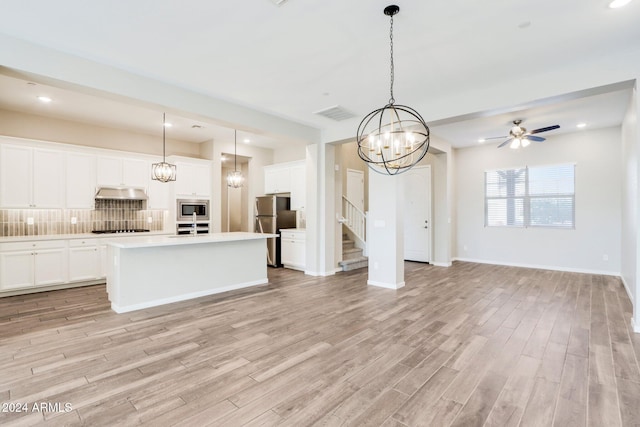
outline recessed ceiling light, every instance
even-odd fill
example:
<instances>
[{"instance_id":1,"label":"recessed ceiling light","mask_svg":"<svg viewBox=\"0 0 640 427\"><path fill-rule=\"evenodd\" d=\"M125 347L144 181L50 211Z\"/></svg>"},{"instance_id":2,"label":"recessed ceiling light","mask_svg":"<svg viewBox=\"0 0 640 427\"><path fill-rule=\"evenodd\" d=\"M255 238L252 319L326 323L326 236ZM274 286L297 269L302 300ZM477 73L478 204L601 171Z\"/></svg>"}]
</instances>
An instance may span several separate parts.
<instances>
[{"instance_id":1,"label":"recessed ceiling light","mask_svg":"<svg viewBox=\"0 0 640 427\"><path fill-rule=\"evenodd\" d=\"M169 128L172 127L172 123L168 122L165 122L164 124L164 128L165 127Z\"/></svg>"},{"instance_id":2,"label":"recessed ceiling light","mask_svg":"<svg viewBox=\"0 0 640 427\"><path fill-rule=\"evenodd\" d=\"M525 21L518 24L518 28L520 29L524 29L528 28L531 24L531 22L529 21Z\"/></svg>"},{"instance_id":3,"label":"recessed ceiling light","mask_svg":"<svg viewBox=\"0 0 640 427\"><path fill-rule=\"evenodd\" d=\"M614 0L609 3L609 8L614 8L612 9L620 8L628 4L632 0Z\"/></svg>"},{"instance_id":4,"label":"recessed ceiling light","mask_svg":"<svg viewBox=\"0 0 640 427\"><path fill-rule=\"evenodd\" d=\"M49 97L45 96L38 96L38 100L44 103L49 103L53 100Z\"/></svg>"},{"instance_id":5,"label":"recessed ceiling light","mask_svg":"<svg viewBox=\"0 0 640 427\"><path fill-rule=\"evenodd\" d=\"M242 141L246 144L248 144L252 141L250 139L246 138Z\"/></svg>"},{"instance_id":6,"label":"recessed ceiling light","mask_svg":"<svg viewBox=\"0 0 640 427\"><path fill-rule=\"evenodd\" d=\"M586 127L586 123L580 123L575 126L578 128L582 128Z\"/></svg>"},{"instance_id":7,"label":"recessed ceiling light","mask_svg":"<svg viewBox=\"0 0 640 427\"><path fill-rule=\"evenodd\" d=\"M482 138L478 140L478 143L482 143L486 142L486 140Z\"/></svg>"}]
</instances>

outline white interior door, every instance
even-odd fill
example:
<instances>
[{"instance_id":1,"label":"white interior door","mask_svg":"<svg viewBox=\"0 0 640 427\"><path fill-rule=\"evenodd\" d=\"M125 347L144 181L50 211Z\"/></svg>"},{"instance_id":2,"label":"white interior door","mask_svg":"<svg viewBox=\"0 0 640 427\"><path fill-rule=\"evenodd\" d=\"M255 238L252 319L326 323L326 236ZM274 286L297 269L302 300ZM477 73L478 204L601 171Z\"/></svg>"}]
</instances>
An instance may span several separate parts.
<instances>
[{"instance_id":1,"label":"white interior door","mask_svg":"<svg viewBox=\"0 0 640 427\"><path fill-rule=\"evenodd\" d=\"M431 262L432 233L431 220L431 166L423 166L415 167L402 174L404 193L404 260L424 262Z\"/></svg>"},{"instance_id":2,"label":"white interior door","mask_svg":"<svg viewBox=\"0 0 640 427\"><path fill-rule=\"evenodd\" d=\"M363 212L364 212L364 172L357 170L347 169L347 174L346 196L349 201L355 206Z\"/></svg>"}]
</instances>

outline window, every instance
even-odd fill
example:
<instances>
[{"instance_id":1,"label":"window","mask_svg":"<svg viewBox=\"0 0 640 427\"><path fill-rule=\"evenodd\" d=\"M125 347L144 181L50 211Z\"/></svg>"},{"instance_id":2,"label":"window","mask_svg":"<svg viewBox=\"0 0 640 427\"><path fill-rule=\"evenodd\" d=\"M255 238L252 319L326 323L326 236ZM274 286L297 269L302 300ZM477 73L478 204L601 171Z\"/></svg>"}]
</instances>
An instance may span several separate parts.
<instances>
[{"instance_id":1,"label":"window","mask_svg":"<svg viewBox=\"0 0 640 427\"><path fill-rule=\"evenodd\" d=\"M485 226L535 227L574 228L575 210L575 164L565 164L561 165L530 167L490 171L485 172Z\"/></svg>"}]
</instances>

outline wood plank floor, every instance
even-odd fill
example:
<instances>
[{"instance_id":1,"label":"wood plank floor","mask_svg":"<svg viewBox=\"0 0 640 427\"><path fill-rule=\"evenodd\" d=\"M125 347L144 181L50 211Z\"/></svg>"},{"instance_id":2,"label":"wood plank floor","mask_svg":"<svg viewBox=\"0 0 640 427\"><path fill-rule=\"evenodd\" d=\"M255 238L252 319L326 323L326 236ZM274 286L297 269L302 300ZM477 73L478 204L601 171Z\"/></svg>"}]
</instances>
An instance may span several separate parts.
<instances>
[{"instance_id":1,"label":"wood plank floor","mask_svg":"<svg viewBox=\"0 0 640 427\"><path fill-rule=\"evenodd\" d=\"M406 263L406 288L396 291L366 286L366 270L341 273L329 278L313 278L291 270L269 269L270 285L119 315L111 311L103 285L0 299L0 400L5 410L18 403L27 404L27 413L0 412L0 425L136 425L303 426L308 425L403 426L640 426L640 337L630 330L631 304L619 280L612 277L456 262L450 269L415 263ZM42 411L33 411L33 404L51 404Z\"/></svg>"}]
</instances>

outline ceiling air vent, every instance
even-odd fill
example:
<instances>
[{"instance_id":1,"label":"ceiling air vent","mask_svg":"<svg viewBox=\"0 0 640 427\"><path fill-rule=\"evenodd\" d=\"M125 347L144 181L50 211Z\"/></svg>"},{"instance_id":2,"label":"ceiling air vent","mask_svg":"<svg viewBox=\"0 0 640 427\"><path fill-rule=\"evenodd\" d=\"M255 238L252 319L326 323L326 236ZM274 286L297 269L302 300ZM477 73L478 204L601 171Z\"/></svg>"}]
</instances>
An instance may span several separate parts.
<instances>
[{"instance_id":1,"label":"ceiling air vent","mask_svg":"<svg viewBox=\"0 0 640 427\"><path fill-rule=\"evenodd\" d=\"M356 115L338 105L314 112L314 113L327 118L337 121L341 121L355 117Z\"/></svg>"}]
</instances>

